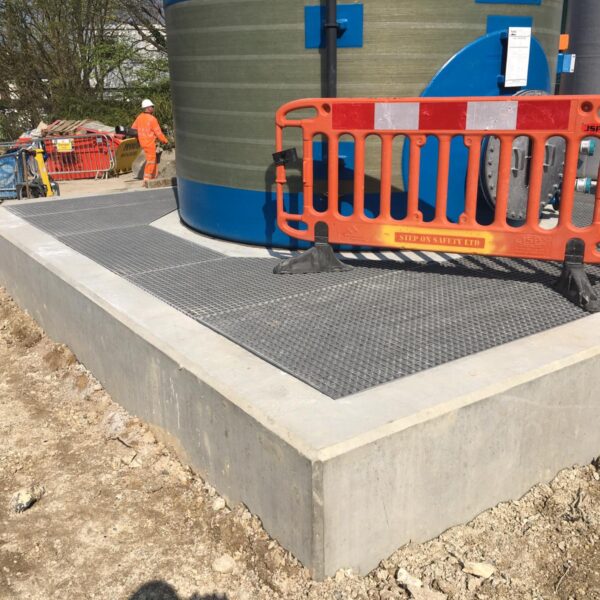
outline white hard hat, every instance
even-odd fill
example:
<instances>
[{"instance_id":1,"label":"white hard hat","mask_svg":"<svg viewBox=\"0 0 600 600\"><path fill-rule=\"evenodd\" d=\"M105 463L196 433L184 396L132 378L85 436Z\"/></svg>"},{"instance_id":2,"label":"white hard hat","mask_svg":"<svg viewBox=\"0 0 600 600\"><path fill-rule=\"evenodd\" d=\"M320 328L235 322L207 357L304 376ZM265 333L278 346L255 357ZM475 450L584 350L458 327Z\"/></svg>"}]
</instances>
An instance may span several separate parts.
<instances>
[{"instance_id":1,"label":"white hard hat","mask_svg":"<svg viewBox=\"0 0 600 600\"><path fill-rule=\"evenodd\" d=\"M154 103L149 99L144 99L141 105L142 109L145 109L150 107L154 107Z\"/></svg>"}]
</instances>

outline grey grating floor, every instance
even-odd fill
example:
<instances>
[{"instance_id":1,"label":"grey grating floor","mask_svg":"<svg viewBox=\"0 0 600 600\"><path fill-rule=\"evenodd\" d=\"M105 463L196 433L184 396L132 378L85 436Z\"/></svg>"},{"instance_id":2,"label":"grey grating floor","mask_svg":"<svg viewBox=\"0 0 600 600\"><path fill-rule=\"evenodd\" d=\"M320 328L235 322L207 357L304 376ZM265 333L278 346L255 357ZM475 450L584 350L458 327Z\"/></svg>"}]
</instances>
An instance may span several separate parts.
<instances>
[{"instance_id":1,"label":"grey grating floor","mask_svg":"<svg viewBox=\"0 0 600 600\"><path fill-rule=\"evenodd\" d=\"M551 290L560 266L542 262L483 257L470 257L438 264L355 261L351 272L297 276L273 276L274 258L231 258L149 226L150 222L177 208L173 191L158 190L145 194L129 194L8 206L10 210L64 243L188 315L335 399L583 317L587 314ZM590 219L589 202L577 215L578 219ZM600 269L588 268L593 283L600 281Z\"/></svg>"},{"instance_id":2,"label":"grey grating floor","mask_svg":"<svg viewBox=\"0 0 600 600\"><path fill-rule=\"evenodd\" d=\"M146 226L135 226L97 231L93 233L73 234L60 237L65 243L82 254L92 257L98 263L121 275L135 276L167 269L172 269L201 262L222 259L222 255L191 243L183 244L173 244L173 236L160 230Z\"/></svg>"},{"instance_id":3,"label":"grey grating floor","mask_svg":"<svg viewBox=\"0 0 600 600\"><path fill-rule=\"evenodd\" d=\"M594 205L595 201L593 196L578 194L573 208L572 219L574 224L578 227L586 227L591 225L593 219Z\"/></svg>"}]
</instances>

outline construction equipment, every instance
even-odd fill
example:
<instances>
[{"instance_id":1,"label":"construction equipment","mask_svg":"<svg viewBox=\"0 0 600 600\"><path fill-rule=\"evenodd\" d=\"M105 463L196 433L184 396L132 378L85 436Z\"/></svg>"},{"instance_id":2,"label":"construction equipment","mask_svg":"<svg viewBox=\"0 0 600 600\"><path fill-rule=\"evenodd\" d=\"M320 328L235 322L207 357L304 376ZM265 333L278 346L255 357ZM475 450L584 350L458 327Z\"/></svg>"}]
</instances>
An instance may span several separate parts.
<instances>
[{"instance_id":1,"label":"construction equipment","mask_svg":"<svg viewBox=\"0 0 600 600\"><path fill-rule=\"evenodd\" d=\"M17 146L8 150L5 154L0 156L0 200L49 197L60 194L59 186L49 175L46 167L43 150L39 148L26 148Z\"/></svg>"},{"instance_id":2,"label":"construction equipment","mask_svg":"<svg viewBox=\"0 0 600 600\"><path fill-rule=\"evenodd\" d=\"M113 175L131 171L131 163L140 150L136 140L127 139L135 136L125 136L113 127L100 122L88 120L58 120L51 124L42 128L43 132L36 136L28 132L19 138L18 143L22 145L40 145L45 150L48 173L57 180L70 180L107 178Z\"/></svg>"}]
</instances>

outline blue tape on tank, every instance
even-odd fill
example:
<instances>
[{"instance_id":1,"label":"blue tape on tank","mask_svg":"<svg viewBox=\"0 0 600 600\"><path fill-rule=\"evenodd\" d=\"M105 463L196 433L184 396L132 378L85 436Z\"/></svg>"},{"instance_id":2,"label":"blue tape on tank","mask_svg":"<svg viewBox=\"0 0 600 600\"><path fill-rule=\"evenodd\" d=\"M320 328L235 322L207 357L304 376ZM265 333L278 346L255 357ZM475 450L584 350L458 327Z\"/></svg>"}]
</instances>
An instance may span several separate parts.
<instances>
[{"instance_id":1,"label":"blue tape on tank","mask_svg":"<svg viewBox=\"0 0 600 600\"><path fill-rule=\"evenodd\" d=\"M362 4L337 5L337 21L340 26L340 31L338 37L338 47L343 48L358 48L363 47L363 23L364 21ZM325 39L324 26L326 18L326 6L305 6L305 47L308 49L325 47Z\"/></svg>"},{"instance_id":2,"label":"blue tape on tank","mask_svg":"<svg viewBox=\"0 0 600 600\"><path fill-rule=\"evenodd\" d=\"M574 73L574 66L576 55L569 53L565 53L559 52L557 62L557 74L566 73Z\"/></svg>"},{"instance_id":3,"label":"blue tape on tank","mask_svg":"<svg viewBox=\"0 0 600 600\"><path fill-rule=\"evenodd\" d=\"M491 15L487 17L487 28L486 33L491 33L495 31L505 31L510 27L533 27L533 18L526 16L513 16Z\"/></svg>"},{"instance_id":4,"label":"blue tape on tank","mask_svg":"<svg viewBox=\"0 0 600 600\"><path fill-rule=\"evenodd\" d=\"M501 4L522 5L541 5L542 0L475 0L476 3L491 4Z\"/></svg>"}]
</instances>

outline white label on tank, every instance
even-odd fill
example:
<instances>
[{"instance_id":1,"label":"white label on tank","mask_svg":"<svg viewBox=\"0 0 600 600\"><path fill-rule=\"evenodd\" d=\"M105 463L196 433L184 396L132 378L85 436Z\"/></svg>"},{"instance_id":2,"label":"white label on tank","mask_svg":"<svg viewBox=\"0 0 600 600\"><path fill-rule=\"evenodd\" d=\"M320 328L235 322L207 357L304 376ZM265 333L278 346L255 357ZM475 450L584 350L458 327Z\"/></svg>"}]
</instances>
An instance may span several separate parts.
<instances>
[{"instance_id":1,"label":"white label on tank","mask_svg":"<svg viewBox=\"0 0 600 600\"><path fill-rule=\"evenodd\" d=\"M509 27L507 55L505 74L505 87L522 87L527 85L529 60L530 56L531 38L531 27Z\"/></svg>"}]
</instances>

